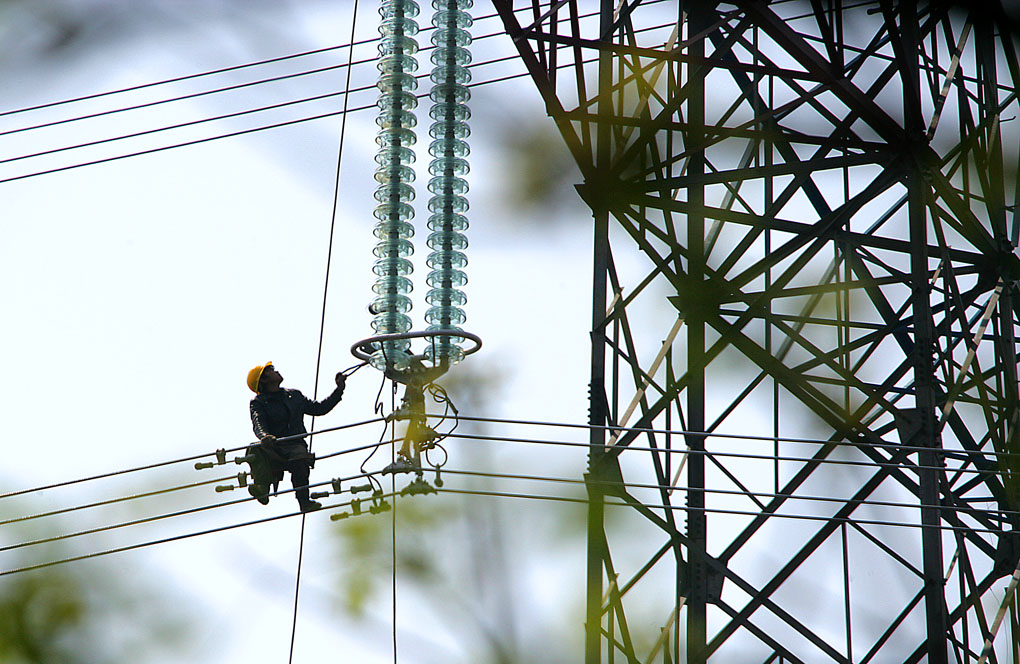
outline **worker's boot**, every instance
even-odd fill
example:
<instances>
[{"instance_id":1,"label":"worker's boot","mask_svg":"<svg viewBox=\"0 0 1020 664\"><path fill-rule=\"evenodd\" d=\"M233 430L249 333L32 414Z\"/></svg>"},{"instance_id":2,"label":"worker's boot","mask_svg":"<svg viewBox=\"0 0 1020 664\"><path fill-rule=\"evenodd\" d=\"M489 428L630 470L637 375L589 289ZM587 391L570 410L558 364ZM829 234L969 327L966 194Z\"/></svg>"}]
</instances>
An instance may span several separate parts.
<instances>
[{"instance_id":1,"label":"worker's boot","mask_svg":"<svg viewBox=\"0 0 1020 664\"><path fill-rule=\"evenodd\" d=\"M321 509L322 505L317 501L309 499L298 503L302 512L305 513L316 511Z\"/></svg>"},{"instance_id":2,"label":"worker's boot","mask_svg":"<svg viewBox=\"0 0 1020 664\"><path fill-rule=\"evenodd\" d=\"M267 486L259 484L253 484L248 486L248 490L249 494L256 498L262 505L267 505L269 501L268 492L269 494L269 489Z\"/></svg>"}]
</instances>

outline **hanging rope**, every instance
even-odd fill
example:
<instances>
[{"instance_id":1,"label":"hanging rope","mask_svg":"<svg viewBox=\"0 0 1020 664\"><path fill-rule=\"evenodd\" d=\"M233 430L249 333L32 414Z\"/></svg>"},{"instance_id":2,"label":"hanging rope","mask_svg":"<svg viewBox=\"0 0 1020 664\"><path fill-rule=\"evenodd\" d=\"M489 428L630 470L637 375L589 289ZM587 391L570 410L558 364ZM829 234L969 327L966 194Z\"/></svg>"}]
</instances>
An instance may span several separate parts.
<instances>
[{"instance_id":1,"label":"hanging rope","mask_svg":"<svg viewBox=\"0 0 1020 664\"><path fill-rule=\"evenodd\" d=\"M313 399L318 401L318 388L321 369L322 351L324 343L325 318L335 230L339 196L341 171L351 77L358 6L358 0L355 0L352 11L350 47L348 55L348 64L346 72L344 102L338 150L332 211L331 218L320 320L320 326L314 384ZM300 588L306 525L306 515L302 513L294 598L292 628L288 662L292 663L293 659L297 625ZM313 416L310 429L314 432L315 418ZM313 439L309 442L309 451L311 451ZM361 366L352 368L351 374Z\"/></svg>"},{"instance_id":2,"label":"hanging rope","mask_svg":"<svg viewBox=\"0 0 1020 664\"><path fill-rule=\"evenodd\" d=\"M391 531L392 591L392 631L393 663L397 664L398 655L397 638L397 568L396 533L397 495L395 483L397 474L392 473L390 477L391 481L391 493L394 497L391 518ZM396 451L395 446L391 446L391 463L396 460ZM395 407L396 389L391 394L391 409ZM391 423L391 438L395 438L395 423Z\"/></svg>"}]
</instances>

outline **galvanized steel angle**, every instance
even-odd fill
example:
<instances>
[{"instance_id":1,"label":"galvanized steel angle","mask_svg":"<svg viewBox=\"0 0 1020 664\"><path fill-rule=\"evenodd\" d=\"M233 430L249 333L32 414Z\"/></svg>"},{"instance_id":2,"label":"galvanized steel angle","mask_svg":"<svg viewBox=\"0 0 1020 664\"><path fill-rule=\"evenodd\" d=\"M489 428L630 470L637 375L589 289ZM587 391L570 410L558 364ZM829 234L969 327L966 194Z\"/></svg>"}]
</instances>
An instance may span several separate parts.
<instances>
[{"instance_id":1,"label":"galvanized steel angle","mask_svg":"<svg viewBox=\"0 0 1020 664\"><path fill-rule=\"evenodd\" d=\"M874 475L860 489L855 496L842 507L831 520L823 523L818 530L776 575L759 590L759 595L755 596L740 611L736 619L721 630L714 643L719 639L723 640L735 631L735 623L747 619L761 606L767 606L761 596L771 597L772 593L794 573L798 567L828 539L843 521L849 520L850 514L877 488L890 472L888 468L883 467L878 469ZM824 650L833 657L834 651L829 647ZM846 659L836 653L838 661ZM723 560L728 560L730 556L719 556Z\"/></svg>"},{"instance_id":2,"label":"galvanized steel angle","mask_svg":"<svg viewBox=\"0 0 1020 664\"><path fill-rule=\"evenodd\" d=\"M735 572L718 558L706 554L703 563L712 569L714 573L733 583L742 591L749 595L752 599L738 614L732 622L721 630L709 645L709 655L730 635L724 633L727 629L736 630L733 625L739 622L743 627L756 608L764 608L772 613L837 661L846 660L830 646L823 637L815 633L771 599L773 589L766 591L753 585ZM687 548L690 556L691 540L678 530L669 528L667 523L650 509L624 491L620 497L629 505L669 534ZM746 608L755 603L755 608L744 615ZM688 560L682 568L686 571L692 563Z\"/></svg>"},{"instance_id":3,"label":"galvanized steel angle","mask_svg":"<svg viewBox=\"0 0 1020 664\"><path fill-rule=\"evenodd\" d=\"M764 629L756 625L749 618L741 620L741 627L755 636L765 644L774 650L773 655L765 660L765 664L775 664L778 657L783 658L778 660L782 664L805 664L805 661L797 657ZM738 615L738 611L721 600L714 604L735 620ZM721 643L714 649L717 650L722 645Z\"/></svg>"},{"instance_id":4,"label":"galvanized steel angle","mask_svg":"<svg viewBox=\"0 0 1020 664\"><path fill-rule=\"evenodd\" d=\"M792 257L797 251L801 252L790 268L785 271L784 276L774 282L766 291L781 289L804 265L809 258L817 253L836 236L845 222L870 202L880 193L895 183L890 176L886 175L877 178L858 194L828 215L824 216L778 247L774 247L768 256L761 259L738 275L734 275L730 279L734 287L740 288L767 272L787 257ZM710 213L719 214L719 209L709 207ZM806 247L810 241L811 247ZM732 212L726 216L733 216Z\"/></svg>"},{"instance_id":5,"label":"galvanized steel angle","mask_svg":"<svg viewBox=\"0 0 1020 664\"><path fill-rule=\"evenodd\" d=\"M687 83L674 93L672 98L666 103L656 116L650 118L646 125L641 127L638 138L632 142L626 150L615 159L609 177L620 178L622 172L639 154L650 143L654 143L656 134L672 122L671 118L680 111L682 106L687 100L687 96L684 92L691 83ZM688 73L688 81L709 71L710 67L708 63L702 62L697 65L694 71ZM737 32L722 40L721 46L717 46L717 50L728 48L737 39Z\"/></svg>"},{"instance_id":6,"label":"galvanized steel angle","mask_svg":"<svg viewBox=\"0 0 1020 664\"><path fill-rule=\"evenodd\" d=\"M880 650L895 632L924 597L923 587L889 625L885 632L879 637L866 654L863 659L860 660L860 664L867 664L878 654Z\"/></svg>"},{"instance_id":7,"label":"galvanized steel angle","mask_svg":"<svg viewBox=\"0 0 1020 664\"><path fill-rule=\"evenodd\" d=\"M905 138L902 128L885 111L875 100L852 84L849 78L842 76L843 72L835 72L830 64L822 58L818 52L807 44L803 36L798 33L764 3L754 0L734 0L735 4L745 10L754 20L774 41L808 70L828 81L832 88L848 107L858 110L860 117L888 143L893 146L903 145Z\"/></svg>"},{"instance_id":8,"label":"galvanized steel angle","mask_svg":"<svg viewBox=\"0 0 1020 664\"><path fill-rule=\"evenodd\" d=\"M609 595L609 607L615 608L616 621L624 642L620 645L620 650L626 654L628 661L634 664L640 664L635 651L622 601L615 583L616 574L611 557L608 552L608 544L606 544L606 554L602 559L604 570L611 582L607 591ZM603 615L609 612L608 608L603 611Z\"/></svg>"},{"instance_id":9,"label":"galvanized steel angle","mask_svg":"<svg viewBox=\"0 0 1020 664\"><path fill-rule=\"evenodd\" d=\"M556 94L556 90L548 74L541 66L536 51L531 48L519 23L514 12L512 0L492 0L494 6L502 20L506 31L513 41L532 79L542 96L548 112L553 118L586 181L594 175L594 154L589 143L584 143L567 118L563 107Z\"/></svg>"},{"instance_id":10,"label":"galvanized steel angle","mask_svg":"<svg viewBox=\"0 0 1020 664\"><path fill-rule=\"evenodd\" d=\"M974 248L987 255L995 253L997 247L988 229L984 227L974 214L969 205L961 199L958 191L951 184L943 173L937 170L926 171L926 179L930 183L933 195L945 202L952 214L943 216L944 221L969 241Z\"/></svg>"}]
</instances>

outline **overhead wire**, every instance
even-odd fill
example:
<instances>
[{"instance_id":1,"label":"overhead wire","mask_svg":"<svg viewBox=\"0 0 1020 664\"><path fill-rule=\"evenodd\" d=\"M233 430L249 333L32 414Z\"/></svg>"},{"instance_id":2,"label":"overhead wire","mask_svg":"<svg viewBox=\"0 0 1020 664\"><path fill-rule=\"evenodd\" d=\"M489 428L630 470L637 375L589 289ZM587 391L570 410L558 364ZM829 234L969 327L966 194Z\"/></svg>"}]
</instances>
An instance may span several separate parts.
<instances>
[{"instance_id":1,"label":"overhead wire","mask_svg":"<svg viewBox=\"0 0 1020 664\"><path fill-rule=\"evenodd\" d=\"M109 504L142 498L149 496L232 479L237 475L230 475L222 478L174 487L70 507L34 515L13 518L0 523L0 525L76 511ZM913 472L923 470L926 466L903 463L886 463L871 461L857 461L842 459L816 459L805 457L782 457L777 460L800 463L810 462L840 466L856 466L864 468L896 468ZM165 466L175 463L210 457L214 454L203 454L69 481L9 493L4 496L23 495L38 491ZM515 438L448 432L443 437L506 443L520 443L565 446L585 449L591 447L590 443L571 441L556 441L531 438ZM776 457L770 455L715 451L697 451L630 446L624 451L681 454L702 454L710 458L730 458L769 461L775 461ZM382 444L393 444L398 438L385 439L386 428L379 441L326 454L316 455L319 461L342 455L371 449L373 454ZM317 435L383 421L381 417L313 432L308 435ZM959 474L1000 475L1000 471L963 468L951 469ZM364 469L371 454L361 465L362 474L376 484L375 476ZM940 509L955 509L959 511L969 511L965 507L941 506ZM771 497L779 497L779 494L756 494ZM807 497L794 494L786 497L793 498ZM1013 512L996 510L1000 513L1009 515ZM570 425L586 429L586 425ZM440 468L445 464L445 458L443 464L433 464ZM626 482L623 486L637 486ZM982 511L974 508L975 514ZM995 502L990 497L987 502ZM480 418L464 417L475 420ZM674 488L684 490L678 486Z\"/></svg>"},{"instance_id":2,"label":"overhead wire","mask_svg":"<svg viewBox=\"0 0 1020 664\"><path fill-rule=\"evenodd\" d=\"M298 515L302 512L293 512L240 523L227 525L113 548L24 566L0 571L0 577L137 549L279 520ZM534 500L563 503L587 504L587 498L517 492L442 487L436 489L437 493ZM908 528L915 529L931 528L925 524L899 521L805 514L781 513L771 513L764 516L772 518ZM674 506L638 501L614 500L607 498L603 504L611 507L665 509L676 512L695 512L756 518L763 516L763 512L707 507ZM954 526L940 523L937 527L940 531L978 533L1002 535L1004 531L995 529ZM326 509L341 509L362 500L352 499L345 502L329 505ZM388 494L374 495L373 498L383 500L408 495L395 491ZM249 501L251 497L217 505L194 509L198 511Z\"/></svg>"},{"instance_id":3,"label":"overhead wire","mask_svg":"<svg viewBox=\"0 0 1020 664\"><path fill-rule=\"evenodd\" d=\"M243 499L199 507L86 530L3 547L0 552L41 543L61 540L170 518L249 501L251 497ZM785 494L702 488L697 490L712 494L748 497L754 499L758 497L831 502L845 502L844 499L798 494ZM210 483L233 479L233 475L223 478L152 492L79 506L10 520L5 523L42 517L90 507L113 503ZM515 475L502 473L488 473L477 471L451 470L447 468L446 473L515 480L525 480L579 484L583 481L565 478ZM690 487L628 482L622 482L615 485L629 488L691 491ZM857 502L859 506L867 506L917 509L916 505L888 501L865 500ZM985 510L956 505L940 505L939 509L964 514L971 513L976 514L989 513ZM324 458L351 453L371 448L376 449L385 441L380 441L318 457ZM853 519L858 523L910 526L914 524L891 521L865 520ZM743 514L750 515L759 513L734 510L713 509L708 510L728 514ZM345 482L364 477L373 478L374 473L363 473L344 479ZM641 504L647 507L656 508L677 509L673 506L647 503ZM995 514L1000 517L1014 515L1017 513L1009 510L996 510ZM560 444L568 441L543 441L531 439L526 442L545 444L555 443ZM796 518L804 515L777 513L768 516ZM514 442L514 439L506 439L494 437L478 437L488 439ZM590 447L588 443L567 443L579 447ZM323 486L332 482L321 482L309 486L314 487ZM379 421L381 417L356 424L362 424ZM351 424L333 428L333 430L350 428ZM983 529L977 531L996 533L1001 531ZM473 436L457 433L457 437L471 438ZM521 497L516 494L504 493L507 497ZM210 455L203 455L199 457L188 457L185 459L203 458ZM165 464L151 464L143 468L159 466ZM327 433L326 429L317 433ZM804 518L823 518L814 516ZM714 453L722 456L726 453ZM289 490L278 493L286 493L293 490ZM395 442L395 437L388 442ZM988 502L994 502L989 497Z\"/></svg>"},{"instance_id":4,"label":"overhead wire","mask_svg":"<svg viewBox=\"0 0 1020 664\"><path fill-rule=\"evenodd\" d=\"M821 465L839 465L869 467L886 467L916 470L951 470L962 474L999 475L1009 471L962 468L947 468L943 466L931 466L905 462L889 463L873 461L787 456L771 454L756 454L726 451L694 450L685 447L677 448L663 448L629 445L618 448L623 452L652 452L669 455L689 455L704 456L708 458L722 457L768 461L786 461L800 463L815 463ZM456 433L451 437L485 441L530 444L538 444L579 448L590 448L599 445L588 442L512 437L482 434ZM852 448L854 444L842 444Z\"/></svg>"},{"instance_id":5,"label":"overhead wire","mask_svg":"<svg viewBox=\"0 0 1020 664\"><path fill-rule=\"evenodd\" d=\"M144 517L69 533L65 533L8 545L0 546L0 552L88 535L111 531L132 526L145 524L198 513L251 501L256 499L250 495L243 498L202 505L151 516ZM308 489L327 486L334 486L334 482L342 484L368 477L368 472L342 478L338 478L309 484ZM277 490L273 496L280 496L292 493L297 489L291 488ZM237 476L228 476L227 480L235 479Z\"/></svg>"},{"instance_id":6,"label":"overhead wire","mask_svg":"<svg viewBox=\"0 0 1020 664\"><path fill-rule=\"evenodd\" d=\"M155 87L188 81L283 62L343 49L366 45L379 41L378 35L361 40L348 42L250 62L160 80L41 104L13 109L0 112L0 118L98 99L138 91ZM501 17L497 12L477 16L474 20L476 24ZM476 40L505 35L502 31L484 34L474 39ZM596 17L600 14L597 10L586 14L578 14L580 19ZM649 0L643 4L649 6L672 0ZM512 9L513 13L527 13L531 8ZM433 30L433 26L426 26L420 31L424 33ZM426 50L432 47L426 47L421 50Z\"/></svg>"},{"instance_id":7,"label":"overhead wire","mask_svg":"<svg viewBox=\"0 0 1020 664\"><path fill-rule=\"evenodd\" d=\"M298 515L300 511L271 516L245 522L216 527L202 530L114 548L92 553L82 554L6 570L0 570L0 577L41 569L54 566L148 547L236 529L244 527L272 522ZM350 505L356 498L348 502L330 506L334 508L340 508ZM220 506L252 500L252 497L230 502Z\"/></svg>"},{"instance_id":8,"label":"overhead wire","mask_svg":"<svg viewBox=\"0 0 1020 664\"><path fill-rule=\"evenodd\" d=\"M355 61L350 57L347 63L334 64L282 74L261 79L125 106L0 131L0 136L50 128L70 123L100 118L106 116L219 94L347 68L349 77L350 69L356 65L372 64L378 60L376 56ZM178 82L209 75L211 73L202 73L123 89L19 110L0 113L0 117L35 110L132 91L172 82ZM211 72L218 74L249 67L264 65L334 50L348 49L352 57L355 47L377 42L380 38L376 37L349 43L224 69ZM503 58L480 62L479 65L487 65L516 58L508 56ZM478 37L478 41L500 36L504 33L494 32ZM13 161L41 155L31 154L5 160ZM375 84L351 91L356 92L374 88ZM426 46L421 49L422 53L429 50L434 46ZM318 99L310 98L291 103L299 103ZM59 150L75 149L83 146L71 146ZM209 121L223 118L211 118L203 121ZM265 109L253 109L253 113Z\"/></svg>"},{"instance_id":9,"label":"overhead wire","mask_svg":"<svg viewBox=\"0 0 1020 664\"><path fill-rule=\"evenodd\" d=\"M776 513L765 514L761 512L718 508L665 505L638 501L615 501L607 498L604 503L608 506L621 507L638 507L650 509L664 509L674 512L699 512L709 514L720 514L753 517L760 517L815 521L921 529L934 528L946 532L978 533L1000 535L1010 531L982 528L953 526L940 523L934 527L919 523L873 519L860 519L845 517L804 514ZM466 489L443 488L437 488L437 492L482 496L530 499L581 504L588 504L587 498Z\"/></svg>"},{"instance_id":10,"label":"overhead wire","mask_svg":"<svg viewBox=\"0 0 1020 664\"><path fill-rule=\"evenodd\" d=\"M347 44L338 44L264 59L177 76L167 79L102 92L3 111L0 111L0 117L30 112L118 95L176 83L206 78L209 76L281 62L377 42L379 37L372 37ZM491 13L476 17L476 21L499 17L499 13ZM653 0L652 5L663 0ZM517 9L517 13L527 9Z\"/></svg>"},{"instance_id":11,"label":"overhead wire","mask_svg":"<svg viewBox=\"0 0 1020 664\"><path fill-rule=\"evenodd\" d=\"M374 89L374 85L351 88L347 93L331 92L254 108L116 136L0 159L0 164L48 156L69 151L95 147L119 141L139 138L165 132L183 129L213 122L238 118L306 103L320 101L343 94L347 95ZM183 147L188 147L218 140L325 119L341 114L352 113L375 108L375 103L343 110L327 112L176 143L70 164L0 178L0 184L131 158ZM467 87L477 87L527 77L529 72L521 72L491 79L472 82ZM510 55L472 63L470 69L516 60L516 56ZM575 66L575 62L557 65L557 69L565 69ZM580 61L582 65L597 61L597 56ZM498 36L503 33L492 33L478 39ZM425 78L428 74L418 74L417 78ZM372 62L366 58L358 64ZM154 103L166 103L177 99L172 99ZM103 114L95 114L87 117L97 117ZM663 26L656 26L647 30L656 29ZM276 79L266 79L270 82Z\"/></svg>"},{"instance_id":12,"label":"overhead wire","mask_svg":"<svg viewBox=\"0 0 1020 664\"><path fill-rule=\"evenodd\" d=\"M105 506L138 499L150 497L227 481L234 479L236 475L229 476L185 484L172 487L99 501L76 506L58 509L36 514L10 518L0 521L0 526L28 521L36 519L60 515L82 510Z\"/></svg>"},{"instance_id":13,"label":"overhead wire","mask_svg":"<svg viewBox=\"0 0 1020 664\"><path fill-rule=\"evenodd\" d=\"M0 499L15 497L74 485L118 476L172 465L206 458L215 454L213 451L168 461L157 462L141 466L63 481L40 486L7 492L0 494ZM235 448L227 452L236 451L244 448Z\"/></svg>"},{"instance_id":14,"label":"overhead wire","mask_svg":"<svg viewBox=\"0 0 1020 664\"><path fill-rule=\"evenodd\" d=\"M187 81L210 76L232 72L254 67L267 65L354 46L374 41L372 38L351 44L343 44L331 46L225 67L192 74L184 75L97 93L4 111L0 111L0 118L25 113L88 101L110 96L143 90L154 87Z\"/></svg>"},{"instance_id":15,"label":"overhead wire","mask_svg":"<svg viewBox=\"0 0 1020 664\"><path fill-rule=\"evenodd\" d=\"M511 443L518 442L549 445L566 445L577 448L590 448L590 443L570 441L555 441L538 439L510 438L502 436L477 435L451 432L441 433L441 438L448 437ZM771 461L777 460L774 456L732 452L710 451L692 451L684 449L669 449L634 446L629 446L623 451L638 452L645 451L661 453L682 454L695 453L713 457L721 457ZM799 457L779 457L779 461L827 463L843 465L853 465L869 468L889 467L913 471L927 467L904 463L883 463L871 461L856 461ZM322 460L342 455L371 449L373 454L383 444L392 444L401 439L395 435L388 440L385 439L385 427L382 436L378 441L322 455L317 455L317 459ZM685 490L680 486L670 487L624 482L623 486L678 489ZM770 497L799 498L811 498L795 494L754 494ZM957 473L965 473L994 474L993 471L962 469L952 469ZM362 475L374 482L374 474L365 470L365 465L370 455L361 465ZM341 426L308 434L321 433L349 428L354 425L341 425ZM385 418L376 418L354 424L359 425L381 421L389 425ZM91 506L89 504L75 508L68 508L60 511L71 511ZM947 506L946 509L969 510L967 508ZM433 468L439 470L443 464L433 464ZM218 481L229 480L235 476L231 475ZM745 495L750 495L754 492L736 492ZM985 502L974 499L970 502ZM988 498L987 502L993 502L993 498ZM977 514L982 510L973 509ZM139 494L139 498L149 494ZM585 429L585 425L576 425ZM448 454L444 447L443 454ZM903 504L905 508L911 505ZM1006 511L1001 514L1011 514Z\"/></svg>"},{"instance_id":16,"label":"overhead wire","mask_svg":"<svg viewBox=\"0 0 1020 664\"><path fill-rule=\"evenodd\" d=\"M342 115L334 181L334 191L327 246L327 254L321 310L319 335L315 368L313 397L317 402L325 334L325 328L329 283L332 261L336 220L338 210L341 170L346 132L348 106L354 48L353 47L359 4L359 0L355 0L352 11L351 26L351 44L347 68ZM306 517L303 507L302 512L293 607L293 616L288 663L293 661L298 619L299 596L306 529ZM353 373L366 363L363 363L349 370ZM315 416L311 421L311 431L315 429ZM310 453L314 439L310 439L308 449Z\"/></svg>"},{"instance_id":17,"label":"overhead wire","mask_svg":"<svg viewBox=\"0 0 1020 664\"><path fill-rule=\"evenodd\" d=\"M172 144L106 157L0 178L0 184L91 166L117 161L124 159L153 154L169 150L203 144L208 142L311 122L337 116L342 111L330 111L324 113L301 117ZM238 117L265 110L304 102L299 100L279 104L269 107L224 115L217 119ZM526 72L473 83L469 87L475 87L528 76ZM374 103L348 109L348 114L375 108ZM124 137L133 138L166 130L162 128ZM99 140L96 144L108 143L121 138ZM371 89L372 85L353 89L352 92ZM178 128L208 121L208 120L185 123ZM330 93L316 98L325 98L339 93Z\"/></svg>"},{"instance_id":18,"label":"overhead wire","mask_svg":"<svg viewBox=\"0 0 1020 664\"><path fill-rule=\"evenodd\" d=\"M330 92L302 98L189 121L101 139L0 159L0 164L11 163L60 153L103 145L114 142L138 138L145 136L192 127L203 124L237 118L296 105L329 99L335 97L343 96L346 104L351 93L363 92L376 88L374 84L336 92ZM349 111L345 109L331 114L330 116L345 115ZM374 108L375 104L354 109L350 112ZM504 60L510 60L509 56ZM366 63L373 60L365 60Z\"/></svg>"},{"instance_id":19,"label":"overhead wire","mask_svg":"<svg viewBox=\"0 0 1020 664\"><path fill-rule=\"evenodd\" d=\"M588 430L603 430L620 435L625 433L654 434L716 438L730 440L745 440L763 442L778 442L841 446L915 452L938 452L951 455L972 455L967 450L938 447L912 446L895 443L882 443L860 440L833 439L781 436L771 436L676 429L669 429L612 425L596 425L584 423L578 423L468 416L461 415L460 419L474 422L523 425ZM1005 458L1020 457L1020 452L995 452L995 456ZM677 453L686 453L687 449L671 450ZM566 443L588 446L592 443ZM429 417L439 417L435 413Z\"/></svg>"},{"instance_id":20,"label":"overhead wire","mask_svg":"<svg viewBox=\"0 0 1020 664\"><path fill-rule=\"evenodd\" d=\"M69 480L54 483L46 485L12 491L0 494L0 499L25 495L74 485L153 469L207 458L216 455L216 451L213 451L155 463ZM344 430L375 423L383 418L376 417L369 419L336 426L305 435L314 436ZM228 454L246 449L251 443L222 450ZM278 442L283 442L301 437L300 435L277 438Z\"/></svg>"},{"instance_id":21,"label":"overhead wire","mask_svg":"<svg viewBox=\"0 0 1020 664\"><path fill-rule=\"evenodd\" d=\"M608 487L621 487L625 489L651 489L688 492L693 491L726 496L795 500L831 503L847 503L847 498L800 494L791 494L706 488L693 488L685 486L623 481L619 482L595 482ZM250 501L250 496L241 499L201 506L122 522L0 547L1 552L34 545L73 538L197 513ZM581 485L585 485L593 482L573 478L489 472L476 470L442 469L446 474L473 477ZM0 525L37 518L144 497L235 479L235 474L222 478L101 502L3 521ZM854 502L858 506L886 507L910 509L917 509L917 504L867 499ZM988 510L956 505L936 505L937 510L967 514L987 514ZM362 472L356 475L335 480L342 485L361 479L373 479L377 472ZM997 509L994 514L998 517L1020 515L1018 511ZM378 443L357 447L339 453L352 453L372 447L378 447ZM334 480L310 484L309 488L333 485ZM276 495L291 493L294 489L279 490ZM667 507L663 504L646 504L650 507Z\"/></svg>"},{"instance_id":22,"label":"overhead wire","mask_svg":"<svg viewBox=\"0 0 1020 664\"><path fill-rule=\"evenodd\" d=\"M739 497L778 499L798 501L845 504L852 500L846 497L826 496L796 493L789 494L757 491L713 488L639 482L584 479L503 473L473 470L443 469L442 473L472 477L566 484L584 486L591 485L600 486L607 490L616 487L627 489L645 489L703 493ZM920 504L872 499L860 500L853 500L853 505L861 507L887 507L917 510ZM966 506L939 504L931 507L942 512L955 512L967 514L988 514L989 510ZM993 512L997 516L1020 516L1020 511L997 509ZM991 499L983 502L996 502Z\"/></svg>"},{"instance_id":23,"label":"overhead wire","mask_svg":"<svg viewBox=\"0 0 1020 664\"><path fill-rule=\"evenodd\" d=\"M832 459L766 454L756 454L730 451L690 450L683 448L666 449L631 445L622 450L629 452L652 452L671 455L700 454L708 457L801 463L815 463L833 466L855 466L865 468L899 468L904 470L917 471L928 469L948 470L944 467L898 462L880 462L869 460ZM0 498L20 496L102 479L203 459L215 456L215 451L171 460L5 493ZM441 435L449 438L495 442L564 446L581 449L591 448L591 443L587 442L512 437L451 431ZM368 474L365 465L380 445L395 443L396 438L385 439L385 427L378 441L334 452L316 455L317 460L323 460L358 451L373 450L361 465L362 472ZM484 421L588 429L590 425L486 418L458 415L459 420ZM176 487L57 510L54 514L75 511L114 502L139 498L155 494L189 488L191 483ZM383 416L311 432L307 436L314 436L386 421ZM970 468L953 468L952 471L960 474L999 475L1007 471ZM681 434L688 433L678 430L625 428L624 430L644 432ZM52 513L35 515L0 521L0 525L17 521L48 516ZM890 450L915 451L911 446L882 445ZM788 439L792 442L831 443L831 441L803 439ZM198 483L203 484L228 480L236 476L231 475L224 478ZM228 453L247 449L245 445L224 451ZM770 442L773 437L749 437ZM732 438L741 439L748 437L733 433ZM711 436L724 436L721 434L701 434ZM238 463L236 458L227 462ZM620 427L607 427L619 431Z\"/></svg>"},{"instance_id":24,"label":"overhead wire","mask_svg":"<svg viewBox=\"0 0 1020 664\"><path fill-rule=\"evenodd\" d=\"M89 120L121 113L149 108L176 102L185 101L221 93L239 90L250 87L283 81L345 68L349 69L351 64L342 63L306 70L276 76L182 95L108 110L100 111L83 115L0 131L0 137L29 131L45 129L80 121ZM367 64L374 62L374 58L367 58L352 64ZM27 158L36 155L27 155L18 158L5 160L10 161Z\"/></svg>"}]
</instances>

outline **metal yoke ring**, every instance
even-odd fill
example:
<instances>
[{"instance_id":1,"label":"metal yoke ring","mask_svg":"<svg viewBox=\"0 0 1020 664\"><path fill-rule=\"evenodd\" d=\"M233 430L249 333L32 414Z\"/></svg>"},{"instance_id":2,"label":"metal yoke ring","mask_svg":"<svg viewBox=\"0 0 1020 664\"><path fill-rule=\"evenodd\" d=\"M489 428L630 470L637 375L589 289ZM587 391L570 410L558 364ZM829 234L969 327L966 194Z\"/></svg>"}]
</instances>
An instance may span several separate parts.
<instances>
[{"instance_id":1,"label":"metal yoke ring","mask_svg":"<svg viewBox=\"0 0 1020 664\"><path fill-rule=\"evenodd\" d=\"M472 333L459 330L435 330L431 331L410 332L379 335L361 340L352 345L351 352L357 358L364 361L369 361L373 353L366 347L370 345L384 342L418 338L451 337L463 337L473 342L474 346L467 349L462 350L465 356L475 353L481 348L482 344L481 338ZM414 355L413 358L424 359L425 355Z\"/></svg>"}]
</instances>

